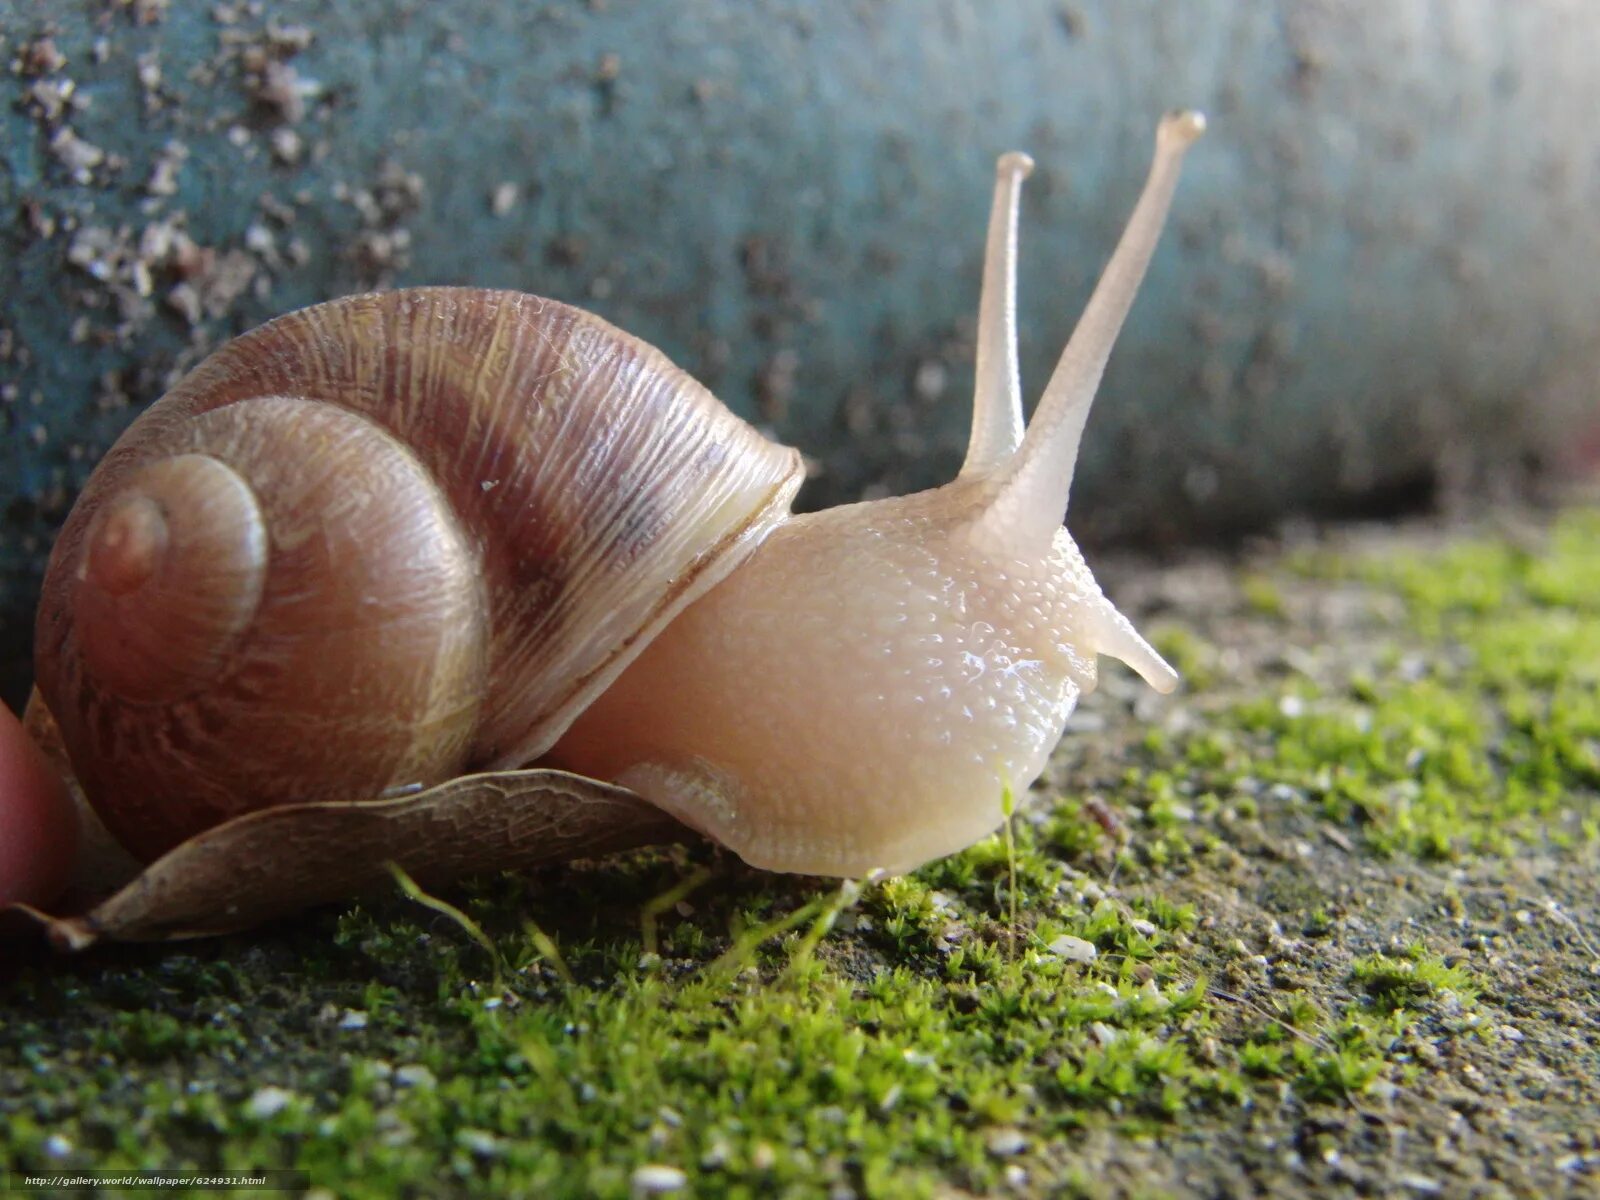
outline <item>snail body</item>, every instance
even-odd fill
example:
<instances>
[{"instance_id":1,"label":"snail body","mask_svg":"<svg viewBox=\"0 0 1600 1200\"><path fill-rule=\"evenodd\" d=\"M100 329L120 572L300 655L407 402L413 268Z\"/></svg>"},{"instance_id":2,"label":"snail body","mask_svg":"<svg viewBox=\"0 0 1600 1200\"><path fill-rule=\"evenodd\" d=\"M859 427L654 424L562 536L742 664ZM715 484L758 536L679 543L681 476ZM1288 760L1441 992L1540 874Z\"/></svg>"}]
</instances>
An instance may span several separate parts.
<instances>
[{"instance_id":1,"label":"snail body","mask_svg":"<svg viewBox=\"0 0 1600 1200\"><path fill-rule=\"evenodd\" d=\"M1061 523L1083 420L1170 205L1182 152L1204 126L1196 113L1164 118L1150 177L1126 232L1025 432L1016 370L1014 296L1017 194L1031 164L1020 154L1001 158L985 261L972 441L960 477L933 491L795 516L788 511L803 474L798 453L766 441L658 352L588 313L508 291L429 288L347 298L281 317L220 349L130 427L91 478L52 552L35 635L38 687L83 789L116 839L146 862L239 815L278 805L376 798L399 789L536 764L618 784L764 868L848 876L908 869L979 839L1001 821L1001 796L1036 779L1103 653L1121 658L1164 691L1177 677L1103 596Z\"/></svg>"},{"instance_id":2,"label":"snail body","mask_svg":"<svg viewBox=\"0 0 1600 1200\"><path fill-rule=\"evenodd\" d=\"M982 838L1000 823L1003 788L1025 788L1041 771L1078 696L1096 685L1095 653L1118 649L1170 686L1154 652L1128 639L1065 532L1050 542L1042 560L998 555L969 528L971 485L800 516L778 527L744 565L673 622L577 720L553 751L552 762L586 776L616 780L759 867L859 878L876 869L902 872Z\"/></svg>"}]
</instances>

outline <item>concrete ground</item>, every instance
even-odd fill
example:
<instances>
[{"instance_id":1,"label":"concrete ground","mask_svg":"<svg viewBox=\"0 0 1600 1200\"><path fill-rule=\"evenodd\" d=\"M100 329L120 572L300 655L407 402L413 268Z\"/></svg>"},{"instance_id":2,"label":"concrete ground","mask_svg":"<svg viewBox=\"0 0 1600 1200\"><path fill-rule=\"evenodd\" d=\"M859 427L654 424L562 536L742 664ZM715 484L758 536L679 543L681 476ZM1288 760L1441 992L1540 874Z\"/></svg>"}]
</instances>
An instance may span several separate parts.
<instances>
[{"instance_id":1,"label":"concrete ground","mask_svg":"<svg viewBox=\"0 0 1600 1200\"><path fill-rule=\"evenodd\" d=\"M313 1196L476 1195L1547 1197L1600 1193L1600 510L1577 503L1557 513L1505 512L1377 527L1290 530L1241 554L1100 563L1103 583L1186 675L1179 694L1159 699L1111 664L1006 838L857 893L825 881L760 874L704 846L650 851L446 891L465 921L394 892L225 938L57 956L37 945L8 945L0 999L0 1163L19 1170L302 1168Z\"/></svg>"}]
</instances>

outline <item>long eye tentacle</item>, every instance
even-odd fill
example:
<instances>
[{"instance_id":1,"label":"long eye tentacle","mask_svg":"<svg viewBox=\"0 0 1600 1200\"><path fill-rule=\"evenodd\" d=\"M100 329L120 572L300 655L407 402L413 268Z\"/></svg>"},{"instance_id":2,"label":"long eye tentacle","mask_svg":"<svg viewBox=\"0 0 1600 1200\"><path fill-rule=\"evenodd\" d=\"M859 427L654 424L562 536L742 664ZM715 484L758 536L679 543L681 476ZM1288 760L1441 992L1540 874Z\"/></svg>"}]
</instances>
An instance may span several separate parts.
<instances>
[{"instance_id":1,"label":"long eye tentacle","mask_svg":"<svg viewBox=\"0 0 1600 1200\"><path fill-rule=\"evenodd\" d=\"M1192 110L1166 114L1158 126L1154 156L1146 183L1122 236L1083 313L1044 392L1018 452L998 477L995 495L980 520L983 536L1028 555L1045 552L1063 519L1085 422L1113 345L1125 321L1161 233L1177 183L1183 153L1206 129L1203 115Z\"/></svg>"},{"instance_id":2,"label":"long eye tentacle","mask_svg":"<svg viewBox=\"0 0 1600 1200\"><path fill-rule=\"evenodd\" d=\"M1012 152L1002 155L997 162L995 188L985 251L978 321L973 422L967 454L960 473L963 477L987 473L1009 460L1023 440L1024 426L1017 354L1016 295L1017 228L1021 183L1033 172L1033 160L1024 153Z\"/></svg>"}]
</instances>

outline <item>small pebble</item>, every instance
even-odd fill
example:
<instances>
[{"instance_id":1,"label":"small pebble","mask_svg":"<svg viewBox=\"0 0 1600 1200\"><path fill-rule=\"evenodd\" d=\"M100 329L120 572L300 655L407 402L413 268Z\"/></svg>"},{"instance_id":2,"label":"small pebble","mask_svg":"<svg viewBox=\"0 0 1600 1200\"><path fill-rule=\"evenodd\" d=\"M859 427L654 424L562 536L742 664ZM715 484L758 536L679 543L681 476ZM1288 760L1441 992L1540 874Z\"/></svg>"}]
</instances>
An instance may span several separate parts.
<instances>
[{"instance_id":1,"label":"small pebble","mask_svg":"<svg viewBox=\"0 0 1600 1200\"><path fill-rule=\"evenodd\" d=\"M704 1170L714 1170L719 1169L725 1165L731 1156L733 1150L726 1140L719 1137L715 1139L701 1157L700 1164Z\"/></svg>"},{"instance_id":2,"label":"small pebble","mask_svg":"<svg viewBox=\"0 0 1600 1200\"><path fill-rule=\"evenodd\" d=\"M456 1141L475 1156L481 1158L491 1158L499 1156L502 1152L501 1140L485 1130L467 1128L458 1131Z\"/></svg>"},{"instance_id":3,"label":"small pebble","mask_svg":"<svg viewBox=\"0 0 1600 1200\"><path fill-rule=\"evenodd\" d=\"M1061 935L1048 944L1048 949L1051 953L1064 960L1081 963L1089 963L1097 958L1098 951L1094 944L1084 939L1070 935Z\"/></svg>"},{"instance_id":4,"label":"small pebble","mask_svg":"<svg viewBox=\"0 0 1600 1200\"><path fill-rule=\"evenodd\" d=\"M294 1093L286 1089L275 1086L266 1086L257 1090L245 1105L245 1113L254 1119L266 1120L282 1111L294 1098Z\"/></svg>"},{"instance_id":5,"label":"small pebble","mask_svg":"<svg viewBox=\"0 0 1600 1200\"><path fill-rule=\"evenodd\" d=\"M687 1185L687 1176L682 1170L672 1166L656 1164L646 1164L635 1169L631 1177L631 1186L635 1195L643 1196L660 1195L680 1190Z\"/></svg>"},{"instance_id":6,"label":"small pebble","mask_svg":"<svg viewBox=\"0 0 1600 1200\"><path fill-rule=\"evenodd\" d=\"M990 1130L986 1138L986 1147L989 1153L996 1157L1012 1157L1023 1152L1027 1146L1026 1138L1022 1132L1012 1127L1002 1127Z\"/></svg>"},{"instance_id":7,"label":"small pebble","mask_svg":"<svg viewBox=\"0 0 1600 1200\"><path fill-rule=\"evenodd\" d=\"M1103 1022L1096 1021L1089 1025L1089 1033L1101 1047L1108 1047L1115 1044L1119 1039L1119 1034L1115 1029Z\"/></svg>"},{"instance_id":8,"label":"small pebble","mask_svg":"<svg viewBox=\"0 0 1600 1200\"><path fill-rule=\"evenodd\" d=\"M1416 1193L1426 1195L1436 1195L1443 1191L1443 1185L1437 1180L1417 1174L1404 1174L1397 1177L1395 1181L1401 1186Z\"/></svg>"}]
</instances>

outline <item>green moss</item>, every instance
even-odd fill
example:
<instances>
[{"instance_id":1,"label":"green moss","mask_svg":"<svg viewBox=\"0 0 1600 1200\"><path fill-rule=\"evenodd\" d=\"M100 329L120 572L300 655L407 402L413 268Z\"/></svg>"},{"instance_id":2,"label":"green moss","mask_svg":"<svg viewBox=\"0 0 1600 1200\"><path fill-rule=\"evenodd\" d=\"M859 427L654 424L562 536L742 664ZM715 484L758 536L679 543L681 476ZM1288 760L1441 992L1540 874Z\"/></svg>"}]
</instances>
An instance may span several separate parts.
<instances>
[{"instance_id":1,"label":"green moss","mask_svg":"<svg viewBox=\"0 0 1600 1200\"><path fill-rule=\"evenodd\" d=\"M112 1167L295 1163L337 1195L387 1195L442 1168L449 1188L481 1194L627 1195L638 1164L677 1165L697 1192L746 1195L804 1194L829 1181L872 1195L941 1195L950 1183L979 1192L999 1187L1012 1155L995 1151L997 1130L1032 1147L1095 1120L1142 1128L1241 1103L1248 1091L1240 1062L1210 1051L1216 1005L1185 951L1199 919L1193 907L1153 893L1125 902L1073 883L1071 868L1031 824L1019 821L1013 842L1019 918L1010 925L1012 869L1000 836L913 876L873 885L848 909L851 893L747 872L703 892L706 908L662 916L661 957L643 955L637 913L678 868L656 855L571 882L580 891L603 879L609 899L581 917L520 884L488 881L458 906L495 946L491 956L455 917L391 900L315 921L327 941L297 956L294 999L267 1019L279 983L264 962L213 995L207 970L182 971L180 987L138 983L137 1009L106 1025L64 1018L73 978L48 964L25 972L9 999L29 998L36 1015L9 1023L3 1045L30 1048L56 1084L30 1120L8 1122L7 1154L28 1167L50 1163L49 1137L65 1139L67 1160ZM90 1086L63 1073L87 1056L118 1063ZM1072 1171L1023 1154L1036 1179L1068 1185ZM1050 949L1064 937L1095 947L1092 960ZM547 953L553 938L576 983L561 983ZM849 935L828 934L824 916L843 920ZM488 986L500 960L507 991ZM551 933L541 947L528 916ZM220 956L248 942L211 944ZM751 931L785 928L759 943ZM745 947L725 971L726 950Z\"/></svg>"},{"instance_id":2,"label":"green moss","mask_svg":"<svg viewBox=\"0 0 1600 1200\"><path fill-rule=\"evenodd\" d=\"M1382 1076L1410 1036L1432 1018L1442 1004L1452 1004L1461 1030L1471 1030L1478 1024L1470 1009L1479 991L1475 980L1462 968L1450 966L1418 944L1400 955L1374 954L1356 959L1348 973L1355 994L1335 1001L1327 1012L1304 995L1281 996L1238 1048L1240 1069L1249 1076L1286 1080L1303 1099L1327 1101L1359 1094Z\"/></svg>"},{"instance_id":3,"label":"green moss","mask_svg":"<svg viewBox=\"0 0 1600 1200\"><path fill-rule=\"evenodd\" d=\"M1264 616L1281 619L1287 617L1287 609L1284 597L1278 583L1267 574L1252 572L1243 576L1240 581L1240 594L1249 609Z\"/></svg>"},{"instance_id":4,"label":"green moss","mask_svg":"<svg viewBox=\"0 0 1600 1200\"><path fill-rule=\"evenodd\" d=\"M1472 852L1501 852L1527 838L1559 840L1593 836L1587 816L1600 783L1600 570L1600 517L1583 509L1561 517L1539 550L1524 550L1496 540L1464 541L1427 554L1299 554L1285 563L1289 573L1332 585L1353 583L1397 597L1423 646L1387 657L1376 672L1353 673L1333 690L1297 674L1220 715L1210 727L1191 732L1173 747L1205 788L1225 794L1244 783L1277 786L1277 803L1308 800L1333 821L1359 828L1369 847L1381 853L1445 859ZM1151 772L1142 786L1160 788L1165 772Z\"/></svg>"},{"instance_id":5,"label":"green moss","mask_svg":"<svg viewBox=\"0 0 1600 1200\"><path fill-rule=\"evenodd\" d=\"M196 1040L161 1001L106 1034L55 1031L36 1019L8 1029L8 1042L51 1047L42 1060L61 1064L88 1051L146 1063L181 1057L206 1086L191 1093L166 1074L104 1080L110 1096L61 1087L47 1124L11 1121L7 1149L26 1165L45 1165L47 1128L97 1164L115 1166L294 1161L339 1195L384 1195L446 1163L446 1176L468 1191L628 1195L631 1168L650 1161L681 1166L697 1189L775 1195L834 1179L878 1195L934 1195L949 1178L979 1190L998 1185L1003 1164L988 1140L998 1126L1038 1140L1096 1115L1163 1122L1198 1106L1237 1103L1235 1072L1195 1061L1194 1041L1207 1022L1207 991L1171 941L1196 921L1192 910L1154 897L1134 909L1106 900L1051 899L1064 877L1024 830L1017 855L1028 919L1011 950L992 846L975 848L966 867L932 873L968 879L957 896L919 876L874 886L851 913L857 940L886 951L886 963L863 979L825 938L812 957L796 962L796 950L812 932L803 924L760 947L732 974L669 958L650 964L627 929L593 940L567 939L562 952L580 982L554 984L541 952L504 902L480 896L464 908L491 935L512 981L503 998L482 985L490 959L449 917L407 919L407 911L358 909L322 926L350 956L340 982L320 994L366 1013L366 1027L340 1032L337 1019L298 1036L341 1041L344 1049L303 1074L250 1051L238 1015L222 1014L219 1038ZM726 946L714 925L733 920L743 929L835 896L835 888L810 895L784 888L716 908L706 935ZM356 981L423 949L433 986L404 993ZM1047 942L1065 933L1092 942L1101 953L1087 966L1051 953ZM37 998L60 1002L64 980L39 969L25 983ZM225 1045L254 1061L237 1079L214 1055ZM289 1097L259 1101L262 1086L284 1087Z\"/></svg>"},{"instance_id":6,"label":"green moss","mask_svg":"<svg viewBox=\"0 0 1600 1200\"><path fill-rule=\"evenodd\" d=\"M1448 995L1470 1000L1476 994L1477 986L1468 972L1461 968L1448 965L1439 957L1429 954L1421 945L1413 945L1402 955L1377 954L1358 959L1351 967L1351 980L1386 1011L1403 1008L1417 1001Z\"/></svg>"}]
</instances>

